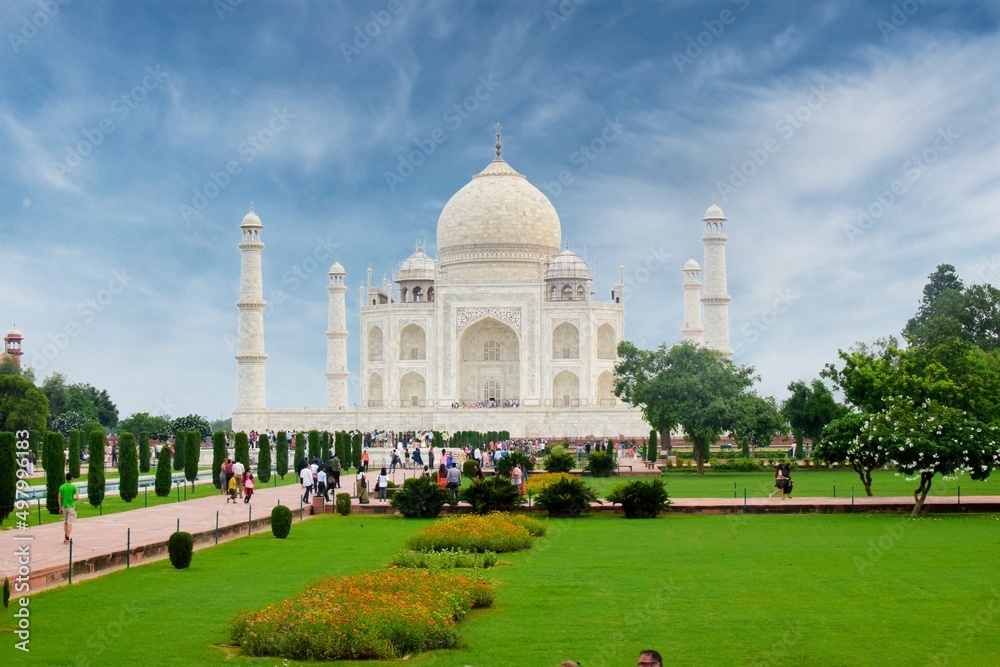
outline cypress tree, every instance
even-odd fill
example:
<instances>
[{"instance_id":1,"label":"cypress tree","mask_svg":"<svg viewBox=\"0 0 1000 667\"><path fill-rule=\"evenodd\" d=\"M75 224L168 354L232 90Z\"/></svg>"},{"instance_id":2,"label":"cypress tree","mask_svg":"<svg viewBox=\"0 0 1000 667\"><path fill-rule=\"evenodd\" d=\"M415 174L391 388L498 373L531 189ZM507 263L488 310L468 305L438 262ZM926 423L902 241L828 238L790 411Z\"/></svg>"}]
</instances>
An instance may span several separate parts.
<instances>
[{"instance_id":1,"label":"cypress tree","mask_svg":"<svg viewBox=\"0 0 1000 667\"><path fill-rule=\"evenodd\" d=\"M328 463L331 458L330 452L331 446L331 433L324 431L321 435L321 457L323 461Z\"/></svg>"},{"instance_id":2,"label":"cypress tree","mask_svg":"<svg viewBox=\"0 0 1000 667\"><path fill-rule=\"evenodd\" d=\"M185 462L186 446L185 448L186 437L185 432L179 430L174 433L173 460L173 469L176 471L181 471L185 470Z\"/></svg>"},{"instance_id":3,"label":"cypress tree","mask_svg":"<svg viewBox=\"0 0 1000 667\"><path fill-rule=\"evenodd\" d=\"M139 472L145 474L150 472L151 464L150 433L142 432L139 437Z\"/></svg>"},{"instance_id":4,"label":"cypress tree","mask_svg":"<svg viewBox=\"0 0 1000 667\"><path fill-rule=\"evenodd\" d=\"M201 435L200 431L185 431L185 464L184 471L186 480L191 483L193 487L197 477L200 460L201 439Z\"/></svg>"},{"instance_id":5,"label":"cypress tree","mask_svg":"<svg viewBox=\"0 0 1000 667\"><path fill-rule=\"evenodd\" d=\"M349 468L350 456L345 457L345 442L344 433L339 431L334 433L334 446L336 455L340 460L343 467L346 460L346 464Z\"/></svg>"},{"instance_id":6,"label":"cypress tree","mask_svg":"<svg viewBox=\"0 0 1000 667\"><path fill-rule=\"evenodd\" d=\"M63 450L63 437L61 433L47 432L45 438L45 446L43 458L43 463L46 474L46 508L50 514L60 514L60 507L58 489L65 480L65 464Z\"/></svg>"},{"instance_id":7,"label":"cypress tree","mask_svg":"<svg viewBox=\"0 0 1000 667\"><path fill-rule=\"evenodd\" d=\"M277 432L277 440L275 450L275 460L276 474L283 479L288 470L288 445L287 436L284 431Z\"/></svg>"},{"instance_id":8,"label":"cypress tree","mask_svg":"<svg viewBox=\"0 0 1000 667\"><path fill-rule=\"evenodd\" d=\"M120 479L119 492L122 499L126 502L131 502L138 494L138 455L135 434L125 432L120 435L119 446L119 471Z\"/></svg>"},{"instance_id":9,"label":"cypress tree","mask_svg":"<svg viewBox=\"0 0 1000 667\"><path fill-rule=\"evenodd\" d=\"M267 433L262 433L259 438L258 471L258 478L261 483L266 483L270 480L271 472L271 445Z\"/></svg>"},{"instance_id":10,"label":"cypress tree","mask_svg":"<svg viewBox=\"0 0 1000 667\"><path fill-rule=\"evenodd\" d=\"M16 478L18 466L16 452L16 437L14 432L0 432L0 522L3 522L14 509L16 497Z\"/></svg>"},{"instance_id":11,"label":"cypress tree","mask_svg":"<svg viewBox=\"0 0 1000 667\"><path fill-rule=\"evenodd\" d=\"M73 475L74 479L80 479L80 445L81 433L77 430L72 430L69 434L68 465L68 471Z\"/></svg>"},{"instance_id":12,"label":"cypress tree","mask_svg":"<svg viewBox=\"0 0 1000 667\"><path fill-rule=\"evenodd\" d=\"M654 462L657 460L659 451L658 442L658 433L654 428L650 433L646 451L646 460Z\"/></svg>"},{"instance_id":13,"label":"cypress tree","mask_svg":"<svg viewBox=\"0 0 1000 667\"><path fill-rule=\"evenodd\" d=\"M354 468L360 469L362 461L363 442L361 433L355 433L351 441L351 456L350 458Z\"/></svg>"},{"instance_id":14,"label":"cypress tree","mask_svg":"<svg viewBox=\"0 0 1000 667\"><path fill-rule=\"evenodd\" d=\"M297 474L301 466L305 459L306 453L305 435L303 431L295 434L295 441L294 458L292 464Z\"/></svg>"},{"instance_id":15,"label":"cypress tree","mask_svg":"<svg viewBox=\"0 0 1000 667\"><path fill-rule=\"evenodd\" d=\"M318 430L310 430L308 434L308 453L310 462L315 457L320 457L320 439Z\"/></svg>"},{"instance_id":16,"label":"cypress tree","mask_svg":"<svg viewBox=\"0 0 1000 667\"><path fill-rule=\"evenodd\" d=\"M222 430L218 430L212 435L213 449L212 476L213 484L220 489L219 475L226 458L226 433Z\"/></svg>"},{"instance_id":17,"label":"cypress tree","mask_svg":"<svg viewBox=\"0 0 1000 667\"><path fill-rule=\"evenodd\" d=\"M167 497L170 493L172 484L171 471L171 457L170 448L164 444L159 454L154 488L156 496L161 497Z\"/></svg>"},{"instance_id":18,"label":"cypress tree","mask_svg":"<svg viewBox=\"0 0 1000 667\"><path fill-rule=\"evenodd\" d=\"M239 432L235 434L234 459L243 463L245 470L249 470L250 468L249 443L248 436L246 432Z\"/></svg>"},{"instance_id":19,"label":"cypress tree","mask_svg":"<svg viewBox=\"0 0 1000 667\"><path fill-rule=\"evenodd\" d=\"M105 493L105 455L106 437L103 428L90 431L89 438L87 488L88 500L93 507L98 507L102 503Z\"/></svg>"}]
</instances>

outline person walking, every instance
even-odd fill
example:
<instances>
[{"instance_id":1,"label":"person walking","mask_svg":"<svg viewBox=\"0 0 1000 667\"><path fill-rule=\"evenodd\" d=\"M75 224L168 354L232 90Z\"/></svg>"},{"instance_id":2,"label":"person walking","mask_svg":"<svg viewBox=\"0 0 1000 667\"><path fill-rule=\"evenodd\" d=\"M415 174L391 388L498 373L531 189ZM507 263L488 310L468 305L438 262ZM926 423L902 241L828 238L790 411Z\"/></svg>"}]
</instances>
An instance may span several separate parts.
<instances>
[{"instance_id":1,"label":"person walking","mask_svg":"<svg viewBox=\"0 0 1000 667\"><path fill-rule=\"evenodd\" d=\"M311 468L307 465L302 468L299 473L301 483L304 488L304 492L302 499L304 503L308 503L310 492L313 487L313 476Z\"/></svg>"},{"instance_id":2,"label":"person walking","mask_svg":"<svg viewBox=\"0 0 1000 667\"><path fill-rule=\"evenodd\" d=\"M233 474L237 481L237 489L238 495L241 495L243 491L243 487L244 477L246 470L243 463L237 459L232 465Z\"/></svg>"},{"instance_id":3,"label":"person walking","mask_svg":"<svg viewBox=\"0 0 1000 667\"><path fill-rule=\"evenodd\" d=\"M328 489L328 477L325 465L319 467L316 476L316 486L315 495L323 497L325 502L329 502Z\"/></svg>"},{"instance_id":4,"label":"person walking","mask_svg":"<svg viewBox=\"0 0 1000 667\"><path fill-rule=\"evenodd\" d=\"M70 544L73 526L76 522L77 514L75 503L77 493L77 489L76 485L72 483L73 475L67 472L65 483L59 487L60 507L60 513L63 514L64 526L64 544Z\"/></svg>"},{"instance_id":5,"label":"person walking","mask_svg":"<svg viewBox=\"0 0 1000 667\"><path fill-rule=\"evenodd\" d=\"M461 483L462 477L461 472L458 466L454 466L448 468L446 477L447 481L447 487L452 495L452 503L457 504L459 500L459 492L461 488Z\"/></svg>"},{"instance_id":6,"label":"person walking","mask_svg":"<svg viewBox=\"0 0 1000 667\"><path fill-rule=\"evenodd\" d=\"M386 468L382 467L376 481L379 500L384 502L387 498L388 478Z\"/></svg>"},{"instance_id":7,"label":"person walking","mask_svg":"<svg viewBox=\"0 0 1000 667\"><path fill-rule=\"evenodd\" d=\"M330 462L330 470L329 474L332 479L328 483L334 488L341 488L340 480L342 468L341 463L338 456L335 453Z\"/></svg>"}]
</instances>

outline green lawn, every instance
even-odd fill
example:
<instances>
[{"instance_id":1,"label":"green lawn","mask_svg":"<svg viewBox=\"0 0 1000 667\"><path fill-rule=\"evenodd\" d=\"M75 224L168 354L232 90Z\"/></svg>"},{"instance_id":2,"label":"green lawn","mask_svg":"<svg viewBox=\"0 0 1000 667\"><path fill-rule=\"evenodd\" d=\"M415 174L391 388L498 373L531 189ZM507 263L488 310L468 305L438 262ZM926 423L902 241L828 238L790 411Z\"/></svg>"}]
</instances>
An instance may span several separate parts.
<instances>
[{"instance_id":1,"label":"green lawn","mask_svg":"<svg viewBox=\"0 0 1000 667\"><path fill-rule=\"evenodd\" d=\"M704 516L670 515L655 521L629 521L611 516L549 522L549 534L527 552L505 555L501 566L486 572L498 585L495 607L472 613L461 625L462 647L415 656L408 663L416 666L537 667L574 659L589 667L633 664L640 648L657 647L672 665L908 665L917 664L994 665L1000 636L1000 586L994 573L1000 546L1000 515L943 515L917 519L888 515L754 515ZM31 665L48 665L282 665L281 659L245 659L218 645L227 642L226 623L238 610L259 607L292 595L320 576L380 567L402 546L406 534L428 523L392 517L326 516L295 524L287 542L263 534L197 552L191 570L175 571L164 561L35 595L31 603ZM14 640L7 629L0 659L8 665Z\"/></svg>"}]
</instances>

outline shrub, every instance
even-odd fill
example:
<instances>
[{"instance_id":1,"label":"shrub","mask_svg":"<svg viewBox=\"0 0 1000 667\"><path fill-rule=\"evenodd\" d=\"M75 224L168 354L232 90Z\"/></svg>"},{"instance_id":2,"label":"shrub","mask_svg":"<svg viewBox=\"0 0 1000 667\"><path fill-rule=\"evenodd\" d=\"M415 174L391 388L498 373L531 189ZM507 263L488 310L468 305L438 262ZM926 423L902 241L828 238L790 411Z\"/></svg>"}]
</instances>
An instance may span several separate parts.
<instances>
[{"instance_id":1,"label":"shrub","mask_svg":"<svg viewBox=\"0 0 1000 667\"><path fill-rule=\"evenodd\" d=\"M69 432L68 465L68 471L73 475L74 479L80 479L80 447L81 433L77 429Z\"/></svg>"},{"instance_id":2,"label":"shrub","mask_svg":"<svg viewBox=\"0 0 1000 667\"><path fill-rule=\"evenodd\" d=\"M645 461L655 462L657 460L659 452L658 439L658 434L655 429L650 431L649 439L647 443Z\"/></svg>"},{"instance_id":3,"label":"shrub","mask_svg":"<svg viewBox=\"0 0 1000 667\"><path fill-rule=\"evenodd\" d=\"M469 459L465 461L464 460L462 469L463 473L463 476L469 479L475 479L476 475L479 465L475 459Z\"/></svg>"},{"instance_id":4,"label":"shrub","mask_svg":"<svg viewBox=\"0 0 1000 667\"><path fill-rule=\"evenodd\" d=\"M184 449L185 447L185 464L184 469L185 475L185 479L193 485L197 477L200 460L201 440L201 434L197 431L190 430L185 432ZM216 480L218 476L216 473Z\"/></svg>"},{"instance_id":5,"label":"shrub","mask_svg":"<svg viewBox=\"0 0 1000 667\"><path fill-rule=\"evenodd\" d=\"M436 481L432 478L416 477L404 480L403 488L395 493L391 502L392 507L398 511L406 518L433 518L439 515L444 505L452 498L449 491L438 488Z\"/></svg>"},{"instance_id":6,"label":"shrub","mask_svg":"<svg viewBox=\"0 0 1000 667\"><path fill-rule=\"evenodd\" d=\"M288 472L288 456L289 450L287 436L284 431L279 431L276 436L275 453L275 472L282 480Z\"/></svg>"},{"instance_id":7,"label":"shrub","mask_svg":"<svg viewBox=\"0 0 1000 667\"><path fill-rule=\"evenodd\" d=\"M595 477L609 477L617 468L617 463L612 454L606 451L591 452L585 470Z\"/></svg>"},{"instance_id":8,"label":"shrub","mask_svg":"<svg viewBox=\"0 0 1000 667\"><path fill-rule=\"evenodd\" d=\"M559 472L561 473L537 473L530 476L525 486L526 493L531 493L536 496L543 488L560 480L567 479L574 479L577 477L569 473Z\"/></svg>"},{"instance_id":9,"label":"shrub","mask_svg":"<svg viewBox=\"0 0 1000 667\"><path fill-rule=\"evenodd\" d=\"M597 499L595 492L581 480L577 478L562 479L546 486L537 497L536 504L543 509L547 510L551 518L575 518L590 509L590 503Z\"/></svg>"},{"instance_id":10,"label":"shrub","mask_svg":"<svg viewBox=\"0 0 1000 667\"><path fill-rule=\"evenodd\" d=\"M468 502L476 514L485 514L498 511L502 512L511 511L522 504L524 500L518 487L513 485L508 477L497 475L474 483L462 489L459 495L460 500Z\"/></svg>"},{"instance_id":11,"label":"shrub","mask_svg":"<svg viewBox=\"0 0 1000 667\"><path fill-rule=\"evenodd\" d=\"M211 468L213 484L217 488L221 488L219 479L221 468L225 461L227 452L226 449L226 433L222 430L217 430L212 434L213 453L212 468Z\"/></svg>"},{"instance_id":12,"label":"shrub","mask_svg":"<svg viewBox=\"0 0 1000 667\"><path fill-rule=\"evenodd\" d=\"M310 461L314 458L322 458L320 435L319 431L314 429L308 432L308 456Z\"/></svg>"},{"instance_id":13,"label":"shrub","mask_svg":"<svg viewBox=\"0 0 1000 667\"><path fill-rule=\"evenodd\" d=\"M58 489L65 481L65 464L63 452L63 435L55 432L47 432L45 438L45 448L43 454L43 463L46 475L46 508L50 514L60 514L60 507Z\"/></svg>"},{"instance_id":14,"label":"shrub","mask_svg":"<svg viewBox=\"0 0 1000 667\"><path fill-rule=\"evenodd\" d=\"M300 463L305 461L306 453L306 436L303 431L294 435L295 443L293 463L296 473L298 473L300 469L299 467Z\"/></svg>"},{"instance_id":15,"label":"shrub","mask_svg":"<svg viewBox=\"0 0 1000 667\"><path fill-rule=\"evenodd\" d=\"M496 465L497 474L509 477L511 470L515 464L519 464L523 465L524 469L529 472L533 471L534 466L529 457L522 452L515 450L511 450L506 456L502 456L500 460Z\"/></svg>"},{"instance_id":16,"label":"shrub","mask_svg":"<svg viewBox=\"0 0 1000 667\"><path fill-rule=\"evenodd\" d=\"M89 453L87 483L88 500L93 507L97 507L102 504L105 493L105 449L106 441L104 429L100 428L91 431L89 437Z\"/></svg>"},{"instance_id":17,"label":"shrub","mask_svg":"<svg viewBox=\"0 0 1000 667\"><path fill-rule=\"evenodd\" d=\"M177 531L172 534L168 540L168 551L171 564L177 569L185 569L189 567L192 560L193 553L194 539L191 534L183 531Z\"/></svg>"},{"instance_id":18,"label":"shrub","mask_svg":"<svg viewBox=\"0 0 1000 667\"><path fill-rule=\"evenodd\" d=\"M736 458L734 459L729 459L723 462L713 459L711 462L711 470L716 471L747 472L756 472L763 471L764 467L761 462L753 458Z\"/></svg>"},{"instance_id":19,"label":"shrub","mask_svg":"<svg viewBox=\"0 0 1000 667\"><path fill-rule=\"evenodd\" d=\"M154 490L157 497L164 497L169 496L172 484L171 469L171 455L169 445L163 445L158 457L158 462L154 485Z\"/></svg>"},{"instance_id":20,"label":"shrub","mask_svg":"<svg viewBox=\"0 0 1000 667\"><path fill-rule=\"evenodd\" d=\"M390 565L398 567L436 570L458 568L465 568L484 569L494 566L499 561L496 553L491 551L479 552L472 552L459 549L447 549L438 551L401 551L390 561Z\"/></svg>"},{"instance_id":21,"label":"shrub","mask_svg":"<svg viewBox=\"0 0 1000 667\"><path fill-rule=\"evenodd\" d=\"M291 528L293 515L291 510L287 506L281 505L277 505L272 509L271 516L271 529L273 536L279 539L285 539L289 534Z\"/></svg>"},{"instance_id":22,"label":"shrub","mask_svg":"<svg viewBox=\"0 0 1000 667\"><path fill-rule=\"evenodd\" d=\"M149 472L151 468L150 433L142 432L139 437L139 472L144 474Z\"/></svg>"},{"instance_id":23,"label":"shrub","mask_svg":"<svg viewBox=\"0 0 1000 667\"><path fill-rule=\"evenodd\" d=\"M481 579L457 573L386 569L343 577L332 577L317 581L296 597L259 610L240 613L229 624L230 637L249 656L279 656L287 659L321 661L375 659L396 659L415 652L456 646L458 639L456 624L470 609L491 606L495 597L491 584Z\"/></svg>"},{"instance_id":24,"label":"shrub","mask_svg":"<svg viewBox=\"0 0 1000 667\"><path fill-rule=\"evenodd\" d=\"M14 510L16 499L17 472L18 468L16 447L17 439L14 432L0 432L0 523Z\"/></svg>"},{"instance_id":25,"label":"shrub","mask_svg":"<svg viewBox=\"0 0 1000 667\"><path fill-rule=\"evenodd\" d=\"M612 503L621 505L627 518L657 518L662 511L666 511L670 504L669 498L662 480L655 479L647 481L638 480L616 485L608 495L606 499Z\"/></svg>"},{"instance_id":26,"label":"shrub","mask_svg":"<svg viewBox=\"0 0 1000 667\"><path fill-rule=\"evenodd\" d=\"M351 497L349 493L338 493L335 497L335 502L336 512L342 516L348 516L351 512Z\"/></svg>"},{"instance_id":27,"label":"shrub","mask_svg":"<svg viewBox=\"0 0 1000 667\"><path fill-rule=\"evenodd\" d=\"M270 480L271 474L271 446L268 435L265 433L260 434L259 443L258 465L257 469L259 482L266 484Z\"/></svg>"},{"instance_id":28,"label":"shrub","mask_svg":"<svg viewBox=\"0 0 1000 667\"><path fill-rule=\"evenodd\" d=\"M237 432L234 437L234 461L238 461L243 464L245 470L250 470L249 440L246 432Z\"/></svg>"},{"instance_id":29,"label":"shrub","mask_svg":"<svg viewBox=\"0 0 1000 667\"><path fill-rule=\"evenodd\" d=\"M353 467L356 469L360 468L362 460L363 448L363 441L360 433L355 433L351 442L352 449L351 466L348 466L346 458L342 459L345 467Z\"/></svg>"},{"instance_id":30,"label":"shrub","mask_svg":"<svg viewBox=\"0 0 1000 667\"><path fill-rule=\"evenodd\" d=\"M120 482L119 489L120 497L126 502L131 502L138 494L138 454L135 434L125 432L120 435L119 448L119 470ZM61 443L61 436L58 441Z\"/></svg>"},{"instance_id":31,"label":"shrub","mask_svg":"<svg viewBox=\"0 0 1000 667\"><path fill-rule=\"evenodd\" d=\"M550 473L569 473L573 468L576 462L575 457L559 444L552 447L544 462L544 469Z\"/></svg>"},{"instance_id":32,"label":"shrub","mask_svg":"<svg viewBox=\"0 0 1000 667\"><path fill-rule=\"evenodd\" d=\"M187 449L186 445L187 441L187 435L185 430L176 430L173 434L174 441L173 452L173 468L175 471L182 472L185 470L185 464Z\"/></svg>"},{"instance_id":33,"label":"shrub","mask_svg":"<svg viewBox=\"0 0 1000 667\"><path fill-rule=\"evenodd\" d=\"M407 545L410 549L421 551L453 550L458 549L475 552L493 551L498 553L515 551L530 548L533 538L527 527L508 514L495 513L486 516L468 515L440 520L408 538Z\"/></svg>"}]
</instances>

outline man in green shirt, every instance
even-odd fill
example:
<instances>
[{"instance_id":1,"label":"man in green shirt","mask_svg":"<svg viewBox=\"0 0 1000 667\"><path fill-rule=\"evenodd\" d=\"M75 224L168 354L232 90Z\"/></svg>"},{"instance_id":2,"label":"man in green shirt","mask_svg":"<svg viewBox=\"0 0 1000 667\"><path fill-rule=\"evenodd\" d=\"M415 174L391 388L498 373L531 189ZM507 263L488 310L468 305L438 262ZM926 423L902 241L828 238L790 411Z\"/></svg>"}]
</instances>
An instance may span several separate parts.
<instances>
[{"instance_id":1,"label":"man in green shirt","mask_svg":"<svg viewBox=\"0 0 1000 667\"><path fill-rule=\"evenodd\" d=\"M60 511L64 517L64 544L69 544L71 541L71 533L77 517L75 505L75 501L77 493L77 487L72 482L73 477L71 473L67 473L66 478L66 483L59 487L60 507Z\"/></svg>"}]
</instances>

